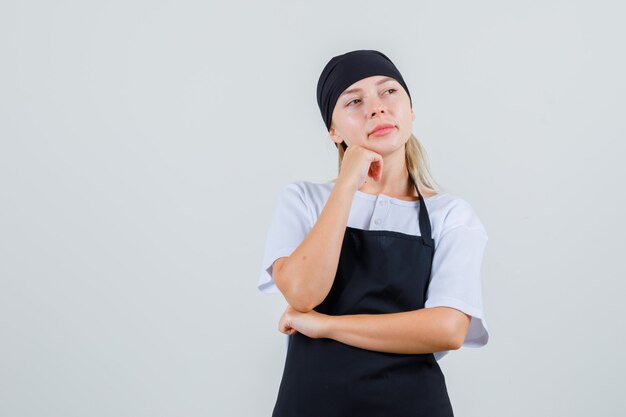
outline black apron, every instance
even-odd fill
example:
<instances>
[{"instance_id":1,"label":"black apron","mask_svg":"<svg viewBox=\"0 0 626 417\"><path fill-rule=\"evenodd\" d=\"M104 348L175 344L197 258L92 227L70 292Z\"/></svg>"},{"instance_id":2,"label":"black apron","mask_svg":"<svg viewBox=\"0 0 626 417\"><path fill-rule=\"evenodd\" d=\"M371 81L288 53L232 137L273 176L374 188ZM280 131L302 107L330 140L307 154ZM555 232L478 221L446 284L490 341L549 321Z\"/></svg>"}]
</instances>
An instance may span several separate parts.
<instances>
[{"instance_id":1,"label":"black apron","mask_svg":"<svg viewBox=\"0 0 626 417\"><path fill-rule=\"evenodd\" d=\"M371 416L398 417L452 417L453 413L443 374L433 354L402 354L372 351L355 347L327 338L314 339L297 332L289 337L284 371L272 417L367 417ZM314 310L327 315L377 314L409 311L423 308L430 279L434 247L429 216L423 197L419 192L419 224L421 237L393 231L365 230L347 227L343 241L336 275L329 294Z\"/></svg>"}]
</instances>

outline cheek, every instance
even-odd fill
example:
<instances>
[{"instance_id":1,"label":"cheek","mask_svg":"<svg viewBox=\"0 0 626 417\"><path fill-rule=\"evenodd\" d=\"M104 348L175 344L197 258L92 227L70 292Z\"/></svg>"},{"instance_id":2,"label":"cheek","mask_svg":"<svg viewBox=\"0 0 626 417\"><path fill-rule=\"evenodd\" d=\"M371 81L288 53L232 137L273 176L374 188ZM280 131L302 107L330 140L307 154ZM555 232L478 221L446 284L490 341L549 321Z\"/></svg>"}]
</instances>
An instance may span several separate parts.
<instances>
[{"instance_id":1,"label":"cheek","mask_svg":"<svg viewBox=\"0 0 626 417\"><path fill-rule=\"evenodd\" d=\"M399 120L403 125L408 126L410 127L413 121L413 115L410 108L406 109L403 109L400 115L399 116Z\"/></svg>"},{"instance_id":2,"label":"cheek","mask_svg":"<svg viewBox=\"0 0 626 417\"><path fill-rule=\"evenodd\" d=\"M337 122L338 127L339 125L339 130L344 132L345 134L353 136L355 133L357 134L364 129L364 124L363 126L362 118L358 117L355 115L343 115Z\"/></svg>"}]
</instances>

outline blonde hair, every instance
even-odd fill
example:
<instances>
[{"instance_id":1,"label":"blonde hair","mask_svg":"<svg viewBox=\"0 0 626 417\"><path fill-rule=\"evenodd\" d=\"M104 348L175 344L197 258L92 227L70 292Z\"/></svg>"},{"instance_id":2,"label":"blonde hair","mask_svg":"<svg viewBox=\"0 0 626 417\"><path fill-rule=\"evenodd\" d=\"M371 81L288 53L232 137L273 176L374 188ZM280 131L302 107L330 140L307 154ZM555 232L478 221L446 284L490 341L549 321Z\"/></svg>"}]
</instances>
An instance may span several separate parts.
<instances>
[{"instance_id":1,"label":"blonde hair","mask_svg":"<svg viewBox=\"0 0 626 417\"><path fill-rule=\"evenodd\" d=\"M441 188L434 180L430 172L426 151L417 138L416 138L412 132L405 145L405 158L407 170L410 178L418 187L421 194L425 191L430 191L436 194L441 192ZM338 171L340 171L344 153L348 147L344 141L339 144L334 143L338 149Z\"/></svg>"}]
</instances>

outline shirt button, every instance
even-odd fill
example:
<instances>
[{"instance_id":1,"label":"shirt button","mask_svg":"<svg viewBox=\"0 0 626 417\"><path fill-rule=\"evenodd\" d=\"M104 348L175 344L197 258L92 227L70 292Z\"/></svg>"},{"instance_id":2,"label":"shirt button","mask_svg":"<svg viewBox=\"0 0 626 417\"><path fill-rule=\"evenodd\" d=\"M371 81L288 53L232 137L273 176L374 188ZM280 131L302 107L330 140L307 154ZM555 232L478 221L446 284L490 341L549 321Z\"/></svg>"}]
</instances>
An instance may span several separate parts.
<instances>
[{"instance_id":1,"label":"shirt button","mask_svg":"<svg viewBox=\"0 0 626 417\"><path fill-rule=\"evenodd\" d=\"M374 222L377 226L378 225L381 223L381 219L377 218L379 219L375 219Z\"/></svg>"},{"instance_id":2,"label":"shirt button","mask_svg":"<svg viewBox=\"0 0 626 417\"><path fill-rule=\"evenodd\" d=\"M385 200L379 200L379 204L383 205L387 203L386 202Z\"/></svg>"}]
</instances>

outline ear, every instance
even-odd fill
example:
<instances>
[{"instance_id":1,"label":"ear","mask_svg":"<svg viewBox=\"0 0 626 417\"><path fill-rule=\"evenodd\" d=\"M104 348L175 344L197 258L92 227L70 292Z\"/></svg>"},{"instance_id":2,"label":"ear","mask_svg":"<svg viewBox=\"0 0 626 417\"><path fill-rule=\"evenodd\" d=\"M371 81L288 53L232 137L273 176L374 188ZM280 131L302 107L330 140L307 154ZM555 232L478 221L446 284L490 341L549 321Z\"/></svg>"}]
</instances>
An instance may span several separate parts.
<instances>
[{"instance_id":1,"label":"ear","mask_svg":"<svg viewBox=\"0 0 626 417\"><path fill-rule=\"evenodd\" d=\"M332 126L329 130L329 135L332 141L337 144L339 144L344 141L343 140L339 135L335 128L333 127Z\"/></svg>"},{"instance_id":2,"label":"ear","mask_svg":"<svg viewBox=\"0 0 626 417\"><path fill-rule=\"evenodd\" d=\"M416 117L416 116L413 109L411 107L412 119L414 122Z\"/></svg>"}]
</instances>

